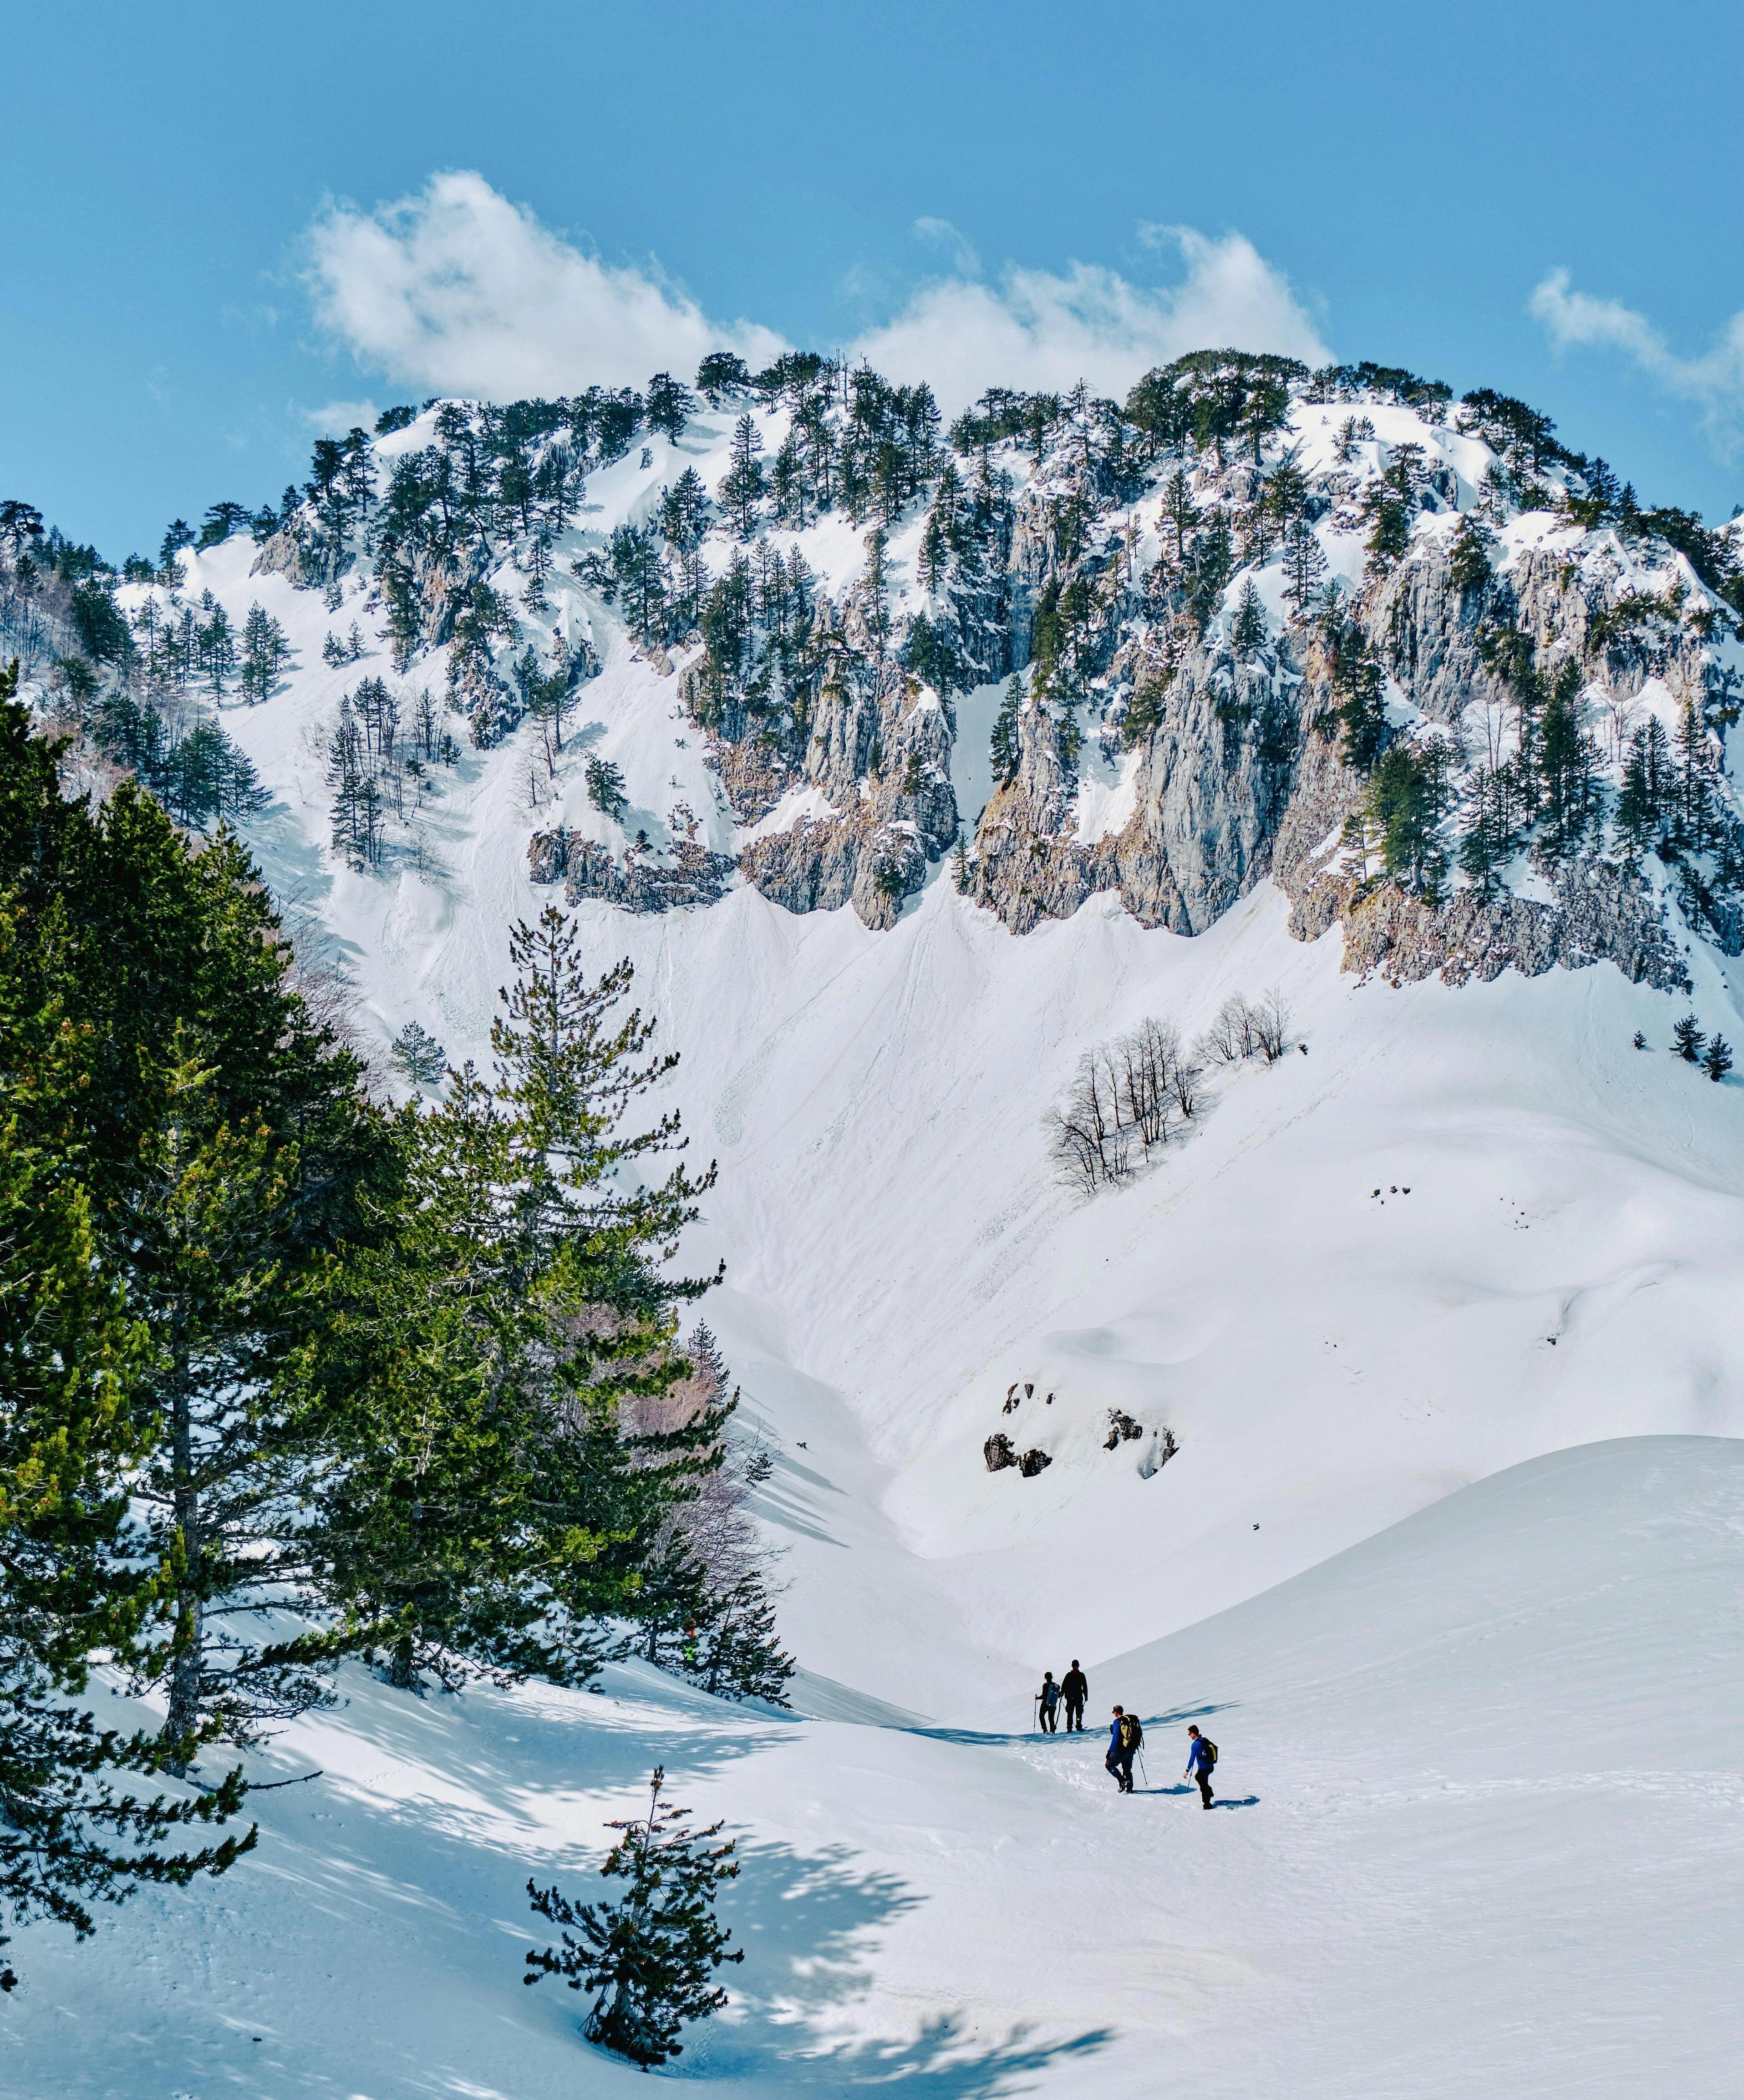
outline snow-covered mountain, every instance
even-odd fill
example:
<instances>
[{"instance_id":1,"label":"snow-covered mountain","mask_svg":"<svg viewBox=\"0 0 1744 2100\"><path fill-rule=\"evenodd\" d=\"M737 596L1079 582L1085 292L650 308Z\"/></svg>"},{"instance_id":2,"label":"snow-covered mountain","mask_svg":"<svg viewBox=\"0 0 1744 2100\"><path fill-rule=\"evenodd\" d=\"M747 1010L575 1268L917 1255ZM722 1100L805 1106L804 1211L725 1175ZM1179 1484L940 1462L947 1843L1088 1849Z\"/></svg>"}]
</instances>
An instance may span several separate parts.
<instances>
[{"instance_id":1,"label":"snow-covered mountain","mask_svg":"<svg viewBox=\"0 0 1744 2100\"><path fill-rule=\"evenodd\" d=\"M86 1957L38 1987L14 2036L20 2092L546 2092L582 2075L558 1998L529 2006L515 1982L526 1874L598 1854L598 1824L662 1754L700 1805L753 1833L741 2002L682 2061L751 2090L909 2076L943 2095L1210 2079L1253 2092L1619 2092L1651 2070L1697 2088L1728 2055L1718 1952L1740 1799L1730 1723L1743 1405L1744 1114L1737 1082L1668 1052L1678 1019L1737 1041L1744 866L1735 792L1739 533L1641 505L1520 404L1367 367L1322 373L1215 353L1152 376L1125 405L991 394L943 436L924 395L802 360L698 402L650 396L424 409L320 455L307 492L111 593L132 634L135 763L165 766L201 720L222 730L238 821L304 948L339 977L383 1075L406 1023L482 1059L511 923L566 898L602 967L625 955L681 1065L666 1087L720 1178L686 1255L728 1268L708 1313L778 1462L757 1507L783 1562L801 1723L746 1718L632 1671L598 1698L543 1693L397 1704L366 1678L281 1750L325 1768L223 1887L206 1969L186 1963L200 1915L153 1895L104 1931L117 1960L158 1965L131 2030ZM1290 1050L1215 1066L1151 1163L1088 1197L1060 1180L1046 1127L1086 1055L1155 1019L1193 1042L1230 999L1278 994ZM1186 1717L1214 1710L1238 1814L1189 1820L1185 1798L1115 1802L1089 1741L1017 1744L1032 1681L1077 1655L1154 1730L1152 1786L1170 1784ZM113 704L73 757L99 783L120 752ZM42 664L35 697L63 718L83 704ZM995 1437L1046 1463L990 1465Z\"/></svg>"}]
</instances>

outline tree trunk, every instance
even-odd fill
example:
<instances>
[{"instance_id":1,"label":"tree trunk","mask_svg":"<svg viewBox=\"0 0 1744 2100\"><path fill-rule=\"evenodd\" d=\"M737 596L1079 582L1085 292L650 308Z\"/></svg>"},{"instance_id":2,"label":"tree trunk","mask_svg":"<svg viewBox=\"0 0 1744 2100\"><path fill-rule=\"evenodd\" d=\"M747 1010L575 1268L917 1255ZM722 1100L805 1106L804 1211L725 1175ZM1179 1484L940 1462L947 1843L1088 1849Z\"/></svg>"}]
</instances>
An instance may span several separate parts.
<instances>
[{"instance_id":1,"label":"tree trunk","mask_svg":"<svg viewBox=\"0 0 1744 2100\"><path fill-rule=\"evenodd\" d=\"M171 1447L174 1510L182 1558L175 1601L174 1658L170 1670L169 1709L161 1738L185 1746L192 1744L198 1732L203 1657L202 1546L199 1493L195 1471L191 1399L184 1317L179 1312L173 1324ZM171 1768L185 1771L186 1759L179 1759Z\"/></svg>"}]
</instances>

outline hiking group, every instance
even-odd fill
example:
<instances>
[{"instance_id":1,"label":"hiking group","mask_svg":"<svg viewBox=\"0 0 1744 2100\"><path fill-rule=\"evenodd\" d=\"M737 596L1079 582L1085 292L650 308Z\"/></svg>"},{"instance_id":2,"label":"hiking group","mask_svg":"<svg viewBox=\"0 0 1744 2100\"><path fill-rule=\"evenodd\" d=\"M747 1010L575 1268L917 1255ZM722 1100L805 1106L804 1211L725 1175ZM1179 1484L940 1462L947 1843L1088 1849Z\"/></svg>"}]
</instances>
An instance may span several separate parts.
<instances>
[{"instance_id":1,"label":"hiking group","mask_svg":"<svg viewBox=\"0 0 1744 2100\"><path fill-rule=\"evenodd\" d=\"M1075 1657L1066 1678L1057 1683L1047 1670L1037 1699L1040 1724L1043 1732L1057 1732L1057 1709L1066 1706L1067 1732L1081 1732L1088 1683ZM1145 1740L1140 1718L1117 1704L1113 1706L1110 1739L1104 1764L1121 1793L1133 1793L1132 1764ZM1204 1810L1213 1807L1211 1774L1219 1755L1217 1746L1195 1726L1190 1723L1188 1759L1181 1778L1196 1783Z\"/></svg>"}]
</instances>

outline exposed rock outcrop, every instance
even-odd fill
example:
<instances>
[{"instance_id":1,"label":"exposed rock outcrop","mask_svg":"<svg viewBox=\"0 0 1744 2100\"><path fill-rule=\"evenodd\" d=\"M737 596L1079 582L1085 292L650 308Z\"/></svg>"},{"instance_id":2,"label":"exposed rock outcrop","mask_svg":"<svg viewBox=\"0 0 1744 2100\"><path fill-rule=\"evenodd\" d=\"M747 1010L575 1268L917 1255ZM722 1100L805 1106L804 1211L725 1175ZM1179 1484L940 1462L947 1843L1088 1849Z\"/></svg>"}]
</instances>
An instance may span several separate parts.
<instances>
[{"instance_id":1,"label":"exposed rock outcrop","mask_svg":"<svg viewBox=\"0 0 1744 2100\"><path fill-rule=\"evenodd\" d=\"M1661 906L1641 876L1598 859L1574 862L1562 872L1554 904L1503 893L1486 901L1472 890L1459 891L1438 906L1385 882L1369 885L1327 871L1305 883L1291 907L1291 930L1299 938L1314 939L1336 923L1343 926L1345 969L1398 985L1437 975L1448 985L1493 979L1511 967L1528 977L1611 960L1629 980L1664 990L1688 990L1690 983L1683 958Z\"/></svg>"}]
</instances>

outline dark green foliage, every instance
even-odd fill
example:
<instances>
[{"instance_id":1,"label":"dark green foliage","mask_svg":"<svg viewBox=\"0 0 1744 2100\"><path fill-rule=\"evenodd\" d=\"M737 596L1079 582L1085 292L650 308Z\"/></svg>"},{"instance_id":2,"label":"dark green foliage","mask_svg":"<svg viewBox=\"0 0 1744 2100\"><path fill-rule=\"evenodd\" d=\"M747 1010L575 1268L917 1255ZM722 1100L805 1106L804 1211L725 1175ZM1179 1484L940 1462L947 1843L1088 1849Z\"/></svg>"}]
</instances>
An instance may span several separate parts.
<instances>
[{"instance_id":1,"label":"dark green foliage","mask_svg":"<svg viewBox=\"0 0 1744 2100\"><path fill-rule=\"evenodd\" d=\"M1367 545L1371 573L1383 572L1396 565L1409 549L1411 533L1411 510L1406 501L1398 491L1384 481L1372 485L1365 498L1365 513L1371 526Z\"/></svg>"},{"instance_id":2,"label":"dark green foliage","mask_svg":"<svg viewBox=\"0 0 1744 2100\"><path fill-rule=\"evenodd\" d=\"M731 351L716 351L706 354L699 365L695 381L696 390L704 396L711 408L717 408L723 396L750 388L750 373L744 359Z\"/></svg>"},{"instance_id":3,"label":"dark green foliage","mask_svg":"<svg viewBox=\"0 0 1744 2100\"><path fill-rule=\"evenodd\" d=\"M432 1085L441 1080L446 1069L446 1052L443 1046L416 1020L408 1021L395 1037L391 1053L393 1064L408 1079L418 1085Z\"/></svg>"},{"instance_id":4,"label":"dark green foliage","mask_svg":"<svg viewBox=\"0 0 1744 2100\"><path fill-rule=\"evenodd\" d=\"M1693 1064L1699 1061L1707 1039L1699 1026L1696 1016L1692 1012L1682 1017L1674 1025L1672 1051L1686 1061Z\"/></svg>"},{"instance_id":5,"label":"dark green foliage","mask_svg":"<svg viewBox=\"0 0 1744 2100\"><path fill-rule=\"evenodd\" d=\"M1284 597L1296 622L1304 621L1327 570L1327 558L1311 523L1305 517L1297 516L1285 527L1281 542L1285 578Z\"/></svg>"},{"instance_id":6,"label":"dark green foliage","mask_svg":"<svg viewBox=\"0 0 1744 2100\"><path fill-rule=\"evenodd\" d=\"M42 513L34 506L19 499L0 500L0 545L15 563L25 551L28 543L42 539L44 529Z\"/></svg>"},{"instance_id":7,"label":"dark green foliage","mask_svg":"<svg viewBox=\"0 0 1744 2100\"><path fill-rule=\"evenodd\" d=\"M1596 778L1601 763L1598 752L1580 725L1580 696L1584 683L1578 663L1565 660L1550 682L1544 704L1538 752L1540 795L1541 846L1544 858L1554 865L1575 854L1601 814Z\"/></svg>"},{"instance_id":8,"label":"dark green foliage","mask_svg":"<svg viewBox=\"0 0 1744 2100\"><path fill-rule=\"evenodd\" d=\"M1353 841L1366 852L1378 849L1386 875L1409 890L1436 898L1446 872L1447 857L1439 828L1450 802L1447 747L1437 738L1419 746L1400 743L1386 751L1375 765L1362 818Z\"/></svg>"},{"instance_id":9,"label":"dark green foliage","mask_svg":"<svg viewBox=\"0 0 1744 2100\"><path fill-rule=\"evenodd\" d=\"M1518 839L1515 819L1515 783L1510 768L1480 768L1468 797L1458 853L1459 864L1475 891L1486 900L1495 893L1501 870L1517 847Z\"/></svg>"},{"instance_id":10,"label":"dark green foliage","mask_svg":"<svg viewBox=\"0 0 1744 2100\"><path fill-rule=\"evenodd\" d=\"M1244 584L1231 629L1231 644L1237 656L1244 660L1252 658L1265 646L1268 637L1265 611L1252 577Z\"/></svg>"},{"instance_id":11,"label":"dark green foliage","mask_svg":"<svg viewBox=\"0 0 1744 2100\"><path fill-rule=\"evenodd\" d=\"M689 389L668 373L656 373L650 382L646 398L645 412L648 427L675 442L682 436L689 415L694 411L695 399Z\"/></svg>"},{"instance_id":12,"label":"dark green foliage","mask_svg":"<svg viewBox=\"0 0 1744 2100\"><path fill-rule=\"evenodd\" d=\"M659 1181L651 1171L657 1155L682 1149L675 1114L633 1135L620 1127L632 1106L676 1061L647 1052L654 1024L619 1008L632 978L627 963L590 982L580 967L577 930L549 908L536 927L517 926L510 941L518 977L492 1032L495 1085L464 1067L434 1113L406 1110L395 1127L406 1192L391 1237L329 1270L322 1347L307 1374L344 1420L354 1461L325 1489L309 1533L320 1591L337 1620L387 1657L391 1681L410 1688L426 1670L452 1683L469 1670L585 1682L608 1642L601 1621L634 1617L666 1519L720 1463L722 1413L709 1407L643 1431L625 1427L626 1411L667 1396L687 1368L673 1347L674 1308L708 1286L660 1271L713 1174L693 1180L678 1163Z\"/></svg>"},{"instance_id":13,"label":"dark green foliage","mask_svg":"<svg viewBox=\"0 0 1744 2100\"><path fill-rule=\"evenodd\" d=\"M1382 668L1359 623L1340 621L1328 638L1327 651L1330 681L1343 732L1340 756L1344 765L1364 771L1374 764L1384 745L1387 728Z\"/></svg>"},{"instance_id":14,"label":"dark green foliage","mask_svg":"<svg viewBox=\"0 0 1744 2100\"><path fill-rule=\"evenodd\" d=\"M124 686L103 694L97 707L93 731L99 748L115 762L129 769L178 823L192 829L206 831L217 821L258 814L268 801L250 762L217 724L199 713L169 715Z\"/></svg>"},{"instance_id":15,"label":"dark green foliage","mask_svg":"<svg viewBox=\"0 0 1744 2100\"><path fill-rule=\"evenodd\" d=\"M386 435L408 427L416 420L418 410L410 404L398 404L385 408L377 417L374 427L376 435Z\"/></svg>"},{"instance_id":16,"label":"dark green foliage","mask_svg":"<svg viewBox=\"0 0 1744 2100\"><path fill-rule=\"evenodd\" d=\"M764 473L758 455L762 450L762 439L750 414L740 416L735 426L731 448L729 468L718 492L721 505L742 540L752 538L764 490Z\"/></svg>"},{"instance_id":17,"label":"dark green foliage","mask_svg":"<svg viewBox=\"0 0 1744 2100\"><path fill-rule=\"evenodd\" d=\"M1226 511L1218 508L1194 542L1191 567L1190 605L1199 632L1203 634L1221 608L1222 596L1236 566Z\"/></svg>"},{"instance_id":18,"label":"dark green foliage","mask_svg":"<svg viewBox=\"0 0 1744 2100\"><path fill-rule=\"evenodd\" d=\"M1461 404L1463 422L1510 461L1536 474L1545 463L1561 457L1561 450L1552 437L1555 422L1516 399L1481 387L1464 395Z\"/></svg>"},{"instance_id":19,"label":"dark green foliage","mask_svg":"<svg viewBox=\"0 0 1744 2100\"><path fill-rule=\"evenodd\" d=\"M622 770L612 761L596 756L589 758L584 772L589 799L601 813L614 818L620 817L628 806Z\"/></svg>"},{"instance_id":20,"label":"dark green foliage","mask_svg":"<svg viewBox=\"0 0 1744 2100\"><path fill-rule=\"evenodd\" d=\"M291 663L291 652L287 636L278 621L256 603L251 606L245 622L238 682L245 701L254 705L271 698Z\"/></svg>"},{"instance_id":21,"label":"dark green foliage","mask_svg":"<svg viewBox=\"0 0 1744 2100\"><path fill-rule=\"evenodd\" d=\"M75 586L69 602L68 615L82 648L95 664L126 664L135 654L134 640L125 618L116 606L110 591L93 580L83 580Z\"/></svg>"},{"instance_id":22,"label":"dark green foliage","mask_svg":"<svg viewBox=\"0 0 1744 2100\"><path fill-rule=\"evenodd\" d=\"M123 1902L142 1885L185 1886L199 1875L220 1875L258 1842L256 1828L192 1850L170 1850L181 1834L197 1825L220 1826L239 1812L245 1792L239 1767L210 1790L182 1797L118 1792L109 1775L139 1774L161 1778L167 1761L164 1746L142 1735L127 1738L97 1728L87 1713L53 1702L46 1674L33 1669L18 1643L0 1635L0 1797L7 1809L0 1824L0 1908L15 1926L43 1919L69 1927L81 1942L95 1932L92 1904ZM10 1962L0 1957L0 1992L12 1991L19 1979ZM0 1932L0 1949L11 1943Z\"/></svg>"},{"instance_id":23,"label":"dark green foliage","mask_svg":"<svg viewBox=\"0 0 1744 2100\"><path fill-rule=\"evenodd\" d=\"M612 1821L607 1827L623 1833L600 1870L626 1884L617 1904L573 1904L554 1887L541 1890L530 1880L528 1890L535 1911L562 1930L562 1947L527 1953L528 1986L549 1974L560 1976L575 1990L599 1992L583 2029L588 2040L647 2069L682 2053L678 2035L685 2022L707 2017L726 2002L727 1992L714 1981L720 1965L744 1959L713 1914L717 1889L738 1875L735 1842L710 1846L722 1826L719 1822L694 1831L683 1827L688 1813L664 1798L664 1770L656 1766L652 1776L650 1806L644 1817Z\"/></svg>"},{"instance_id":24,"label":"dark green foliage","mask_svg":"<svg viewBox=\"0 0 1744 2100\"><path fill-rule=\"evenodd\" d=\"M676 483L663 492L660 515L661 532L668 545L682 552L689 552L700 543L706 531L711 507L705 486L694 468L687 468Z\"/></svg>"},{"instance_id":25,"label":"dark green foliage","mask_svg":"<svg viewBox=\"0 0 1744 2100\"><path fill-rule=\"evenodd\" d=\"M1723 1036L1716 1034L1711 1041L1702 1060L1702 1067L1709 1079L1715 1083L1721 1082L1732 1068L1733 1060L1729 1047Z\"/></svg>"},{"instance_id":26,"label":"dark green foliage","mask_svg":"<svg viewBox=\"0 0 1744 2100\"><path fill-rule=\"evenodd\" d=\"M245 505L232 501L222 501L210 505L206 512L196 544L201 550L223 543L233 532L241 530L249 523L250 514Z\"/></svg>"},{"instance_id":27,"label":"dark green foliage","mask_svg":"<svg viewBox=\"0 0 1744 2100\"><path fill-rule=\"evenodd\" d=\"M89 1933L91 1903L120 1900L142 1881L174 1884L227 1867L253 1837L175 1852L165 1843L188 1825L227 1821L241 1800L239 1775L194 1802L117 1793L108 1772L153 1773L186 1754L194 1730L157 1746L99 1731L54 1696L82 1689L93 1649L145 1668L186 1573L186 1551L156 1549L135 1515L163 1451L165 1381L187 1353L152 1296L153 1188L164 1120L158 1069L172 1039L210 999L222 1012L236 1069L219 1083L234 1104L249 1098L248 1016L227 1011L236 976L282 968L281 951L244 932L240 950L229 939L237 898L225 874L188 851L151 805L124 785L99 815L61 796L52 748L31 738L26 714L10 700L16 675L0 680L0 1900L14 1921L46 1917Z\"/></svg>"},{"instance_id":28,"label":"dark green foliage","mask_svg":"<svg viewBox=\"0 0 1744 2100\"><path fill-rule=\"evenodd\" d=\"M1380 395L1397 404L1433 411L1451 399L1451 389L1443 382L1425 380L1404 368L1364 362L1323 368L1313 373L1307 398L1318 401L1331 401Z\"/></svg>"},{"instance_id":29,"label":"dark green foliage","mask_svg":"<svg viewBox=\"0 0 1744 2100\"><path fill-rule=\"evenodd\" d=\"M1495 582L1490 554L1490 536L1475 514L1463 514L1455 532L1450 554L1450 572L1453 583L1464 598L1482 598Z\"/></svg>"},{"instance_id":30,"label":"dark green foliage","mask_svg":"<svg viewBox=\"0 0 1744 2100\"><path fill-rule=\"evenodd\" d=\"M1018 720L1023 697L1021 679L1013 673L1006 686L991 735L991 763L996 783L1007 785L1015 778L1021 758Z\"/></svg>"}]
</instances>

